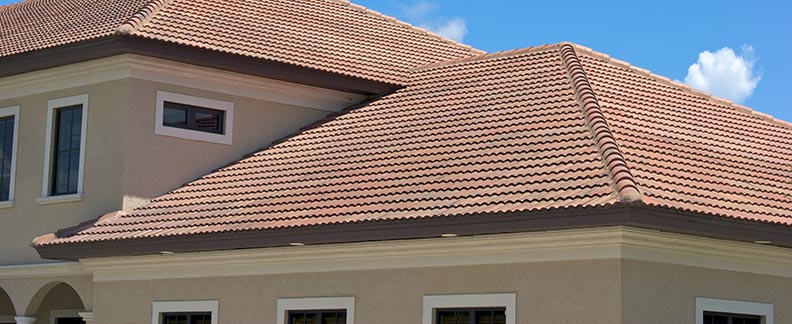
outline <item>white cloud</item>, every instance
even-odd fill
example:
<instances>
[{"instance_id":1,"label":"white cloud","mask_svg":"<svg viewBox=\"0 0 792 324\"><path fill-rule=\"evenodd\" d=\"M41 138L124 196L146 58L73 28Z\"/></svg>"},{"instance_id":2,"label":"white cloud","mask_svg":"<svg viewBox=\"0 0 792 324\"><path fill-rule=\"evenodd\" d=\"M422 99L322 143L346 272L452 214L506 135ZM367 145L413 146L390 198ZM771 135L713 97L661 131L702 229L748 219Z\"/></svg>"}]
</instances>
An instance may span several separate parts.
<instances>
[{"instance_id":1,"label":"white cloud","mask_svg":"<svg viewBox=\"0 0 792 324\"><path fill-rule=\"evenodd\" d=\"M454 40L458 42L463 42L464 37L467 33L467 28L465 19L460 18L456 18L452 19L447 19L442 23L433 26L431 25L425 25L424 28L448 38Z\"/></svg>"},{"instance_id":2,"label":"white cloud","mask_svg":"<svg viewBox=\"0 0 792 324\"><path fill-rule=\"evenodd\" d=\"M731 48L725 47L715 52L705 51L700 53L698 61L689 67L685 83L694 88L711 93L715 96L722 97L738 103L744 102L748 97L752 95L760 79L754 69L755 64L754 51L751 46L744 46L739 56Z\"/></svg>"},{"instance_id":3,"label":"white cloud","mask_svg":"<svg viewBox=\"0 0 792 324\"><path fill-rule=\"evenodd\" d=\"M459 17L451 18L434 14L441 7L437 3L428 1L419 1L409 5L402 5L402 9L404 16L420 27L448 38L460 42L462 42L468 30L465 19Z\"/></svg>"}]
</instances>

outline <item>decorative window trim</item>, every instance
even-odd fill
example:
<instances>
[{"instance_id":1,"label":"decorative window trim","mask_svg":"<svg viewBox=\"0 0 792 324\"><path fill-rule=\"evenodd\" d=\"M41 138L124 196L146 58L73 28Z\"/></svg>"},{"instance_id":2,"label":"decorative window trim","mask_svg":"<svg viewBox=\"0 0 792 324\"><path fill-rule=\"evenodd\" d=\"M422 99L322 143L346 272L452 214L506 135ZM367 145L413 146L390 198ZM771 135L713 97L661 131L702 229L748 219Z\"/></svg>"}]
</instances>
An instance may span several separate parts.
<instances>
[{"instance_id":1,"label":"decorative window trim","mask_svg":"<svg viewBox=\"0 0 792 324\"><path fill-rule=\"evenodd\" d=\"M196 312L211 312L211 324L218 324L218 316L219 304L217 300L211 300L209 301L154 301L152 307L152 324L159 324L161 313Z\"/></svg>"},{"instance_id":2,"label":"decorative window trim","mask_svg":"<svg viewBox=\"0 0 792 324\"><path fill-rule=\"evenodd\" d=\"M84 180L86 144L89 98L88 94L87 94L51 100L48 102L46 135L45 139L44 168L42 184L42 192L41 197L36 200L40 204L47 204L78 201L82 199L84 195ZM78 178L78 188L76 194L57 196L50 195L50 189L52 173L52 160L54 145L55 110L59 108L70 107L68 106L82 105L81 145Z\"/></svg>"},{"instance_id":3,"label":"decorative window trim","mask_svg":"<svg viewBox=\"0 0 792 324\"><path fill-rule=\"evenodd\" d=\"M346 310L347 324L354 324L355 320L355 297L321 297L317 298L283 298L278 300L277 309L277 324L286 324L287 314L290 311L325 310Z\"/></svg>"},{"instance_id":4,"label":"decorative window trim","mask_svg":"<svg viewBox=\"0 0 792 324\"><path fill-rule=\"evenodd\" d=\"M763 324L774 324L773 304L740 301L717 299L712 298L696 297L696 324L703 324L704 318L704 312L713 312L762 316L764 320Z\"/></svg>"},{"instance_id":5,"label":"decorative window trim","mask_svg":"<svg viewBox=\"0 0 792 324\"><path fill-rule=\"evenodd\" d=\"M424 296L423 303L423 324L434 324L434 315L436 309L453 308L474 308L478 307L487 308L500 308L505 307L506 319L506 324L516 324L516 293L505 293L503 294L479 294L457 295L440 295Z\"/></svg>"},{"instance_id":6,"label":"decorative window trim","mask_svg":"<svg viewBox=\"0 0 792 324\"><path fill-rule=\"evenodd\" d=\"M54 309L50 311L49 320L49 324L56 324L56 320L59 318L83 318L78 313L85 311L81 309Z\"/></svg>"},{"instance_id":7,"label":"decorative window trim","mask_svg":"<svg viewBox=\"0 0 792 324\"><path fill-rule=\"evenodd\" d=\"M0 208L8 208L13 207L15 190L15 180L17 159L19 130L20 117L20 106L15 106L0 108L0 118L14 116L14 120L13 143L10 175L9 188L9 195L8 200L0 201Z\"/></svg>"},{"instance_id":8,"label":"decorative window trim","mask_svg":"<svg viewBox=\"0 0 792 324\"><path fill-rule=\"evenodd\" d=\"M155 134L199 141L229 145L232 145L233 139L234 103L169 92L163 91L157 91L156 102L155 129ZM171 127L163 125L164 105L165 101L224 111L224 134L217 134L181 128Z\"/></svg>"}]
</instances>

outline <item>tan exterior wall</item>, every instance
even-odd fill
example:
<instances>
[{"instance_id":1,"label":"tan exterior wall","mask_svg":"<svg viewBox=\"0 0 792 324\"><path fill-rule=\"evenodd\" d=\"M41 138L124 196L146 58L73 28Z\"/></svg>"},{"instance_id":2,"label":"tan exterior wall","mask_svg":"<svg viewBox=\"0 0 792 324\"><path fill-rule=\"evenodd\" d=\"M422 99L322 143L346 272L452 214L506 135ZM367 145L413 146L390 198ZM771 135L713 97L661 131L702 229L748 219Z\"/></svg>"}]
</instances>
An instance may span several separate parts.
<instances>
[{"instance_id":1,"label":"tan exterior wall","mask_svg":"<svg viewBox=\"0 0 792 324\"><path fill-rule=\"evenodd\" d=\"M174 189L211 171L234 161L327 115L326 111L288 105L131 78L117 80L14 98L0 100L0 107L20 106L19 132L14 207L0 210L0 266L42 262L30 244L34 237L78 224L117 210L133 208L152 198ZM84 200L76 202L41 205L35 200L41 196L48 101L83 94L89 94L88 122L85 153ZM154 134L157 89L235 103L233 145L216 144L158 135Z\"/></svg>"},{"instance_id":2,"label":"tan exterior wall","mask_svg":"<svg viewBox=\"0 0 792 324\"><path fill-rule=\"evenodd\" d=\"M123 198L120 174L123 169L123 141L120 130L125 124L118 117L126 108L129 81L119 80L5 100L0 101L0 107L19 105L20 109L15 188L15 202L12 208L0 209L0 265L40 262L38 256L30 244L35 236L52 232L62 228L73 226L88 219L95 218L120 207ZM41 205L35 200L41 196L44 161L48 101L83 94L89 94L88 121L85 154L86 173L84 179L85 198L81 201L76 202Z\"/></svg>"},{"instance_id":3,"label":"tan exterior wall","mask_svg":"<svg viewBox=\"0 0 792 324\"><path fill-rule=\"evenodd\" d=\"M623 260L621 269L622 277L622 313L623 323L659 324L674 323L695 323L695 297L701 297L774 304L775 323L792 323L792 278L770 276L659 263Z\"/></svg>"},{"instance_id":4,"label":"tan exterior wall","mask_svg":"<svg viewBox=\"0 0 792 324\"><path fill-rule=\"evenodd\" d=\"M252 324L275 324L277 300L281 298L304 297L356 296L356 323L388 324L422 323L423 295L482 293L517 293L517 323L563 323L612 324L620 321L619 282L620 261L610 260L535 263L387 270L357 271L236 277L118 282L96 282L94 314L98 324L150 324L152 301L201 300L219 300L219 323Z\"/></svg>"},{"instance_id":5,"label":"tan exterior wall","mask_svg":"<svg viewBox=\"0 0 792 324\"><path fill-rule=\"evenodd\" d=\"M125 136L126 148L123 191L125 196L125 209L131 209L143 202L165 192L178 188L186 182L193 180L229 163L239 160L245 155L267 146L273 141L294 133L301 128L328 115L325 111L229 95L220 93L137 79L130 79L130 110L126 119L127 127ZM211 99L231 102L235 104L233 139L233 145L210 143L155 134L155 108L157 91L164 91Z\"/></svg>"}]
</instances>

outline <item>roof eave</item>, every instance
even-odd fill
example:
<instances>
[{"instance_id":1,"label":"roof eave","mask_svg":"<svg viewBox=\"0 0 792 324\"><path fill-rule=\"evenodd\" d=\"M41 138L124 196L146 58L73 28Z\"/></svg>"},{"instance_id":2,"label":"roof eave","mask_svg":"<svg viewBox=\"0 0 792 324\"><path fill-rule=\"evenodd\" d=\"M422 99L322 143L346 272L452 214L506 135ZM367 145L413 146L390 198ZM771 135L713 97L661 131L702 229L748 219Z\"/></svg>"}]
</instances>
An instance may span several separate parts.
<instances>
[{"instance_id":1,"label":"roof eave","mask_svg":"<svg viewBox=\"0 0 792 324\"><path fill-rule=\"evenodd\" d=\"M371 80L274 61L170 43L133 36L115 34L111 36L0 58L0 77L4 77L123 54L135 54L251 75L352 93L368 95L384 95L403 87L403 85Z\"/></svg>"},{"instance_id":2,"label":"roof eave","mask_svg":"<svg viewBox=\"0 0 792 324\"><path fill-rule=\"evenodd\" d=\"M232 232L125 240L43 245L33 245L43 259L77 260L91 258L158 254L163 251L178 253L273 247L285 246L297 242L309 245L431 238L450 233L462 236L616 226L630 226L712 238L749 242L760 241L770 241L773 245L792 248L792 229L788 226L768 224L699 214L650 206L617 204L607 207L575 208L549 210L387 221L341 224L256 231Z\"/></svg>"}]
</instances>

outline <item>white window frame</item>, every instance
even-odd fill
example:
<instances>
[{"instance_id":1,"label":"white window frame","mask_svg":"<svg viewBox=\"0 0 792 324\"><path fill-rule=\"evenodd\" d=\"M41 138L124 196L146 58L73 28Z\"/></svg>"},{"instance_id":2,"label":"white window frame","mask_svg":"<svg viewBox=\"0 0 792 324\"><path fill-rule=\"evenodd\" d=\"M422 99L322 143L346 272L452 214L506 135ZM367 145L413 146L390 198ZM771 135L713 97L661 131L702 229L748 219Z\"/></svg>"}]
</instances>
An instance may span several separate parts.
<instances>
[{"instance_id":1,"label":"white window frame","mask_svg":"<svg viewBox=\"0 0 792 324\"><path fill-rule=\"evenodd\" d=\"M436 310L440 309L463 308L505 308L506 320L506 324L516 324L516 293L505 293L501 294L477 294L455 295L430 295L424 296L423 303L423 324L434 324Z\"/></svg>"},{"instance_id":2,"label":"white window frame","mask_svg":"<svg viewBox=\"0 0 792 324\"><path fill-rule=\"evenodd\" d=\"M84 196L85 153L87 149L86 144L89 103L89 94L84 94L75 96L51 100L48 102L46 135L45 139L44 168L42 184L42 192L41 197L36 200L40 204L49 204L53 203L77 201L82 200ZM52 172L52 161L54 146L55 109L67 107L76 105L82 105L81 146L78 176L78 188L76 194L54 196L50 195L50 191Z\"/></svg>"},{"instance_id":3,"label":"white window frame","mask_svg":"<svg viewBox=\"0 0 792 324\"><path fill-rule=\"evenodd\" d=\"M233 145L234 103L182 94L174 93L163 91L157 91L156 100L155 134L160 135L200 141L220 144ZM218 110L224 111L224 134L217 134L193 130L171 127L163 125L164 109L164 104L166 101L171 102Z\"/></svg>"},{"instance_id":4,"label":"white window frame","mask_svg":"<svg viewBox=\"0 0 792 324\"><path fill-rule=\"evenodd\" d=\"M83 318L79 313L85 311L81 309L54 309L50 311L49 322L51 324L55 324L58 318Z\"/></svg>"},{"instance_id":5,"label":"white window frame","mask_svg":"<svg viewBox=\"0 0 792 324\"><path fill-rule=\"evenodd\" d=\"M216 300L207 300L205 301L155 301L152 305L152 324L159 324L161 314L166 313L204 312L211 312L211 324L218 324L219 302Z\"/></svg>"},{"instance_id":6,"label":"white window frame","mask_svg":"<svg viewBox=\"0 0 792 324\"><path fill-rule=\"evenodd\" d=\"M354 324L355 320L355 297L318 297L314 298L283 298L278 300L277 307L277 319L276 324L286 324L288 311L311 311L332 310L341 309L346 310L346 314L347 324Z\"/></svg>"},{"instance_id":7,"label":"white window frame","mask_svg":"<svg viewBox=\"0 0 792 324\"><path fill-rule=\"evenodd\" d=\"M696 299L696 324L703 324L704 312L715 312L733 314L761 316L763 319L763 324L774 324L774 317L773 304L730 300L698 297Z\"/></svg>"},{"instance_id":8,"label":"white window frame","mask_svg":"<svg viewBox=\"0 0 792 324\"><path fill-rule=\"evenodd\" d=\"M20 119L20 106L10 106L12 107L0 108L0 118L6 118L4 117L14 116L13 144L12 152L10 176L9 189L9 196L7 201L0 201L0 208L8 208L13 207L14 202L15 184L16 165L17 159L19 127Z\"/></svg>"}]
</instances>

